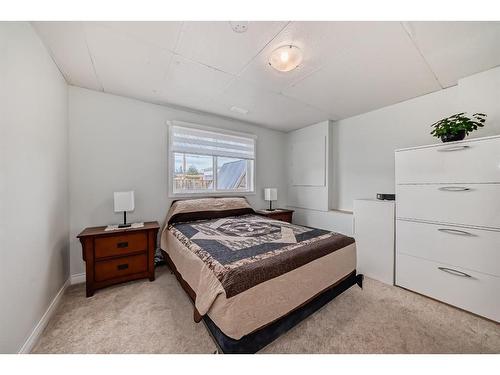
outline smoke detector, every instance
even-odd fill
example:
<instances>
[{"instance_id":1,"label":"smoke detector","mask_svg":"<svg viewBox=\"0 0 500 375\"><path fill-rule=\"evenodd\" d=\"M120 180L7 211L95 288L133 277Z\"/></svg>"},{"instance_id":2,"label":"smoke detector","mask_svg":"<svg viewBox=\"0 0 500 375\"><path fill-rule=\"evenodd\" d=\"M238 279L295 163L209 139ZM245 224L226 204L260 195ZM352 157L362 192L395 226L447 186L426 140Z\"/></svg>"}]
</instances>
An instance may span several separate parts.
<instances>
[{"instance_id":1,"label":"smoke detector","mask_svg":"<svg viewBox=\"0 0 500 375\"><path fill-rule=\"evenodd\" d=\"M248 21L231 21L230 24L233 31L237 33L243 33L247 31L248 27Z\"/></svg>"}]
</instances>

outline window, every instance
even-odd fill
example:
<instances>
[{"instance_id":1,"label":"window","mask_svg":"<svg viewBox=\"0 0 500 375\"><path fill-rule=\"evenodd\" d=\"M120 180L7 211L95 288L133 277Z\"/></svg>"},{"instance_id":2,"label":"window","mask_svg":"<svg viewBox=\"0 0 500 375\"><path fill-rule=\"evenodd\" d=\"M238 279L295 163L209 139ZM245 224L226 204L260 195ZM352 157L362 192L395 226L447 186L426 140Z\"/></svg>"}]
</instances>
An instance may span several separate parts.
<instances>
[{"instance_id":1,"label":"window","mask_svg":"<svg viewBox=\"0 0 500 375\"><path fill-rule=\"evenodd\" d=\"M251 135L217 131L210 128L175 122L170 124L169 137L170 141L169 145L170 189L171 195L215 194L240 193L254 193L255 137Z\"/></svg>"}]
</instances>

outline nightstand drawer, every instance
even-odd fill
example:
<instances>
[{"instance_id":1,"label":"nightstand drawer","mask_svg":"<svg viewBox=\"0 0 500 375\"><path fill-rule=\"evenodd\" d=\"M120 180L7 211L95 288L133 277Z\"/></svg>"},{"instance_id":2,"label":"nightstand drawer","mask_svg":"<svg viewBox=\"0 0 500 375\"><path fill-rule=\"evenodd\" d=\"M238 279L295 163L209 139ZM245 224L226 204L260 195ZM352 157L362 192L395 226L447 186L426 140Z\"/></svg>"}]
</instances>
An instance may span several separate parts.
<instances>
[{"instance_id":1,"label":"nightstand drawer","mask_svg":"<svg viewBox=\"0 0 500 375\"><path fill-rule=\"evenodd\" d=\"M137 233L133 233L114 236L95 238L95 243L94 247L95 251L95 258L101 258L120 255L124 255L136 252L146 251L147 247L147 236L145 232L141 232Z\"/></svg>"},{"instance_id":2,"label":"nightstand drawer","mask_svg":"<svg viewBox=\"0 0 500 375\"><path fill-rule=\"evenodd\" d=\"M255 212L257 215L267 217L267 218L286 222L290 223L292 222L293 210L285 209L281 209L279 208L271 211L267 210L256 210Z\"/></svg>"},{"instance_id":3,"label":"nightstand drawer","mask_svg":"<svg viewBox=\"0 0 500 375\"><path fill-rule=\"evenodd\" d=\"M147 254L142 254L103 261L95 262L95 281L99 282L119 277L148 271L147 270L147 264L148 258Z\"/></svg>"},{"instance_id":4,"label":"nightstand drawer","mask_svg":"<svg viewBox=\"0 0 500 375\"><path fill-rule=\"evenodd\" d=\"M288 213L281 213L279 214L269 215L268 217L271 219L287 222L291 223L292 219L292 215Z\"/></svg>"}]
</instances>

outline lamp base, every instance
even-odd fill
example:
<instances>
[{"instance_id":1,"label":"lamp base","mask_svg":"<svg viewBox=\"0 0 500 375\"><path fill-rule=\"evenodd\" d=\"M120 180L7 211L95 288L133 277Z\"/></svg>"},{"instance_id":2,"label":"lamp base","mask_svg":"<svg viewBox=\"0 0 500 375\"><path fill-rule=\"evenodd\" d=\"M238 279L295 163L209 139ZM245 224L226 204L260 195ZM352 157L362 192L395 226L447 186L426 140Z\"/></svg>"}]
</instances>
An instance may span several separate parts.
<instances>
[{"instance_id":1,"label":"lamp base","mask_svg":"<svg viewBox=\"0 0 500 375\"><path fill-rule=\"evenodd\" d=\"M127 228L131 226L131 224L127 223L126 216L126 211L123 212L124 216L124 220L123 223L118 225L118 228Z\"/></svg>"},{"instance_id":2,"label":"lamp base","mask_svg":"<svg viewBox=\"0 0 500 375\"><path fill-rule=\"evenodd\" d=\"M269 200L269 209L266 211L273 211L276 209L272 208L272 200Z\"/></svg>"}]
</instances>

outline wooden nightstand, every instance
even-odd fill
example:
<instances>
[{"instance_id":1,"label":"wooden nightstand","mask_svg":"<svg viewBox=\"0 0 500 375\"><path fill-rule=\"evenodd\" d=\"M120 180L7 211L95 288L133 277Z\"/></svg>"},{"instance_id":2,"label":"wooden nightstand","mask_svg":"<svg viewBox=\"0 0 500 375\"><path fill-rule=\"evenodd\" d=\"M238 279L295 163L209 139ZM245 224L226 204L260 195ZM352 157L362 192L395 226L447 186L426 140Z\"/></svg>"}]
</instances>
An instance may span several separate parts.
<instances>
[{"instance_id":1,"label":"wooden nightstand","mask_svg":"<svg viewBox=\"0 0 500 375\"><path fill-rule=\"evenodd\" d=\"M256 214L262 216L268 217L272 219L284 221L290 223L292 222L293 210L276 208L272 211L266 210L255 210Z\"/></svg>"},{"instance_id":2,"label":"wooden nightstand","mask_svg":"<svg viewBox=\"0 0 500 375\"><path fill-rule=\"evenodd\" d=\"M158 222L146 222L142 228L126 228L109 231L105 231L106 226L86 228L78 236L82 245L83 259L86 263L86 297L92 296L96 290L115 284L137 279L147 278L151 281L155 280L154 259L157 235L159 228Z\"/></svg>"}]
</instances>

